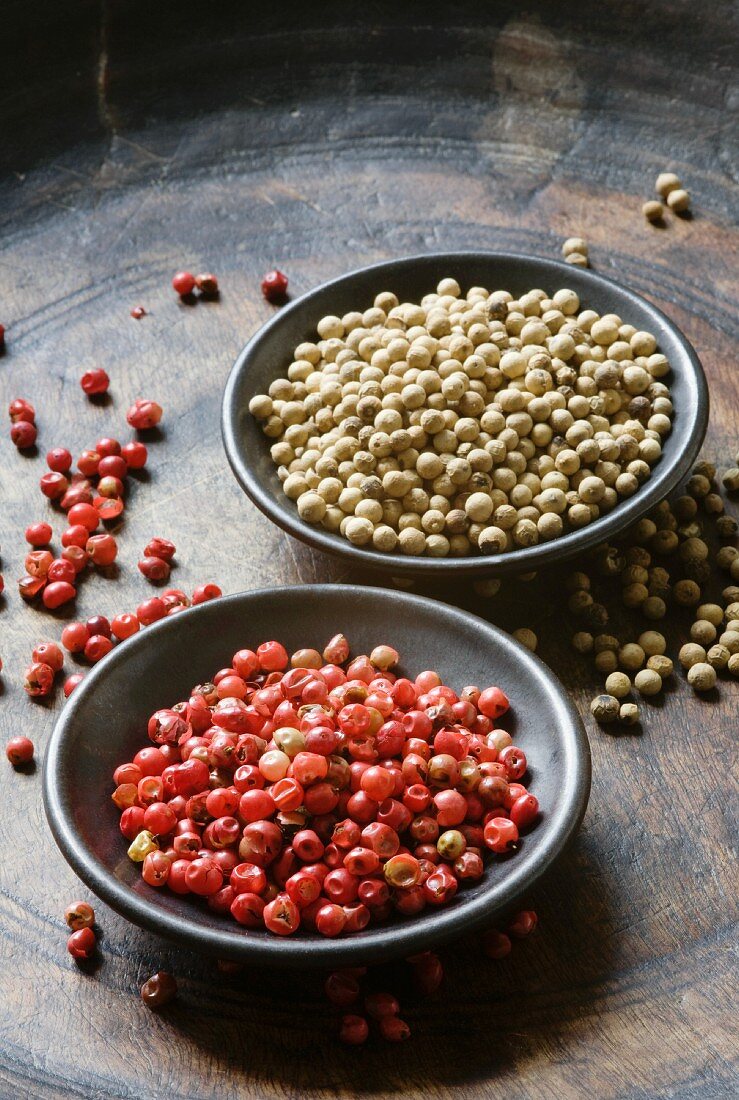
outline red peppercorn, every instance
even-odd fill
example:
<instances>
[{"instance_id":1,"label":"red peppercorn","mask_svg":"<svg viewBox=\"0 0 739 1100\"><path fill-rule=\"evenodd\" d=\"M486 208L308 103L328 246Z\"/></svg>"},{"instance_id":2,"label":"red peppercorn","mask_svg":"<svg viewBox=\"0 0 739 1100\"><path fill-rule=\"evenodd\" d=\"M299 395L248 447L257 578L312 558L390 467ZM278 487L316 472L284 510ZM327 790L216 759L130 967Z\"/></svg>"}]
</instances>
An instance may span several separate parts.
<instances>
[{"instance_id":1,"label":"red peppercorn","mask_svg":"<svg viewBox=\"0 0 739 1100\"><path fill-rule=\"evenodd\" d=\"M47 452L46 458L47 464L50 470L62 473L67 473L71 467L72 461L72 454L65 448L55 448Z\"/></svg>"},{"instance_id":2,"label":"red peppercorn","mask_svg":"<svg viewBox=\"0 0 739 1100\"><path fill-rule=\"evenodd\" d=\"M110 379L106 371L101 368L94 368L83 373L80 379L80 385L83 390L88 396L99 395L107 392L110 384Z\"/></svg>"},{"instance_id":3,"label":"red peppercorn","mask_svg":"<svg viewBox=\"0 0 739 1100\"><path fill-rule=\"evenodd\" d=\"M34 407L30 402L23 398L17 398L10 402L8 410L11 422L24 421L35 423L35 411Z\"/></svg>"},{"instance_id":4,"label":"red peppercorn","mask_svg":"<svg viewBox=\"0 0 739 1100\"><path fill-rule=\"evenodd\" d=\"M112 644L111 640L103 635L97 634L91 636L85 645L84 652L85 657L92 663L96 663L108 654L112 648Z\"/></svg>"},{"instance_id":5,"label":"red peppercorn","mask_svg":"<svg viewBox=\"0 0 739 1100\"><path fill-rule=\"evenodd\" d=\"M95 508L90 503L80 503L72 506L69 510L67 517L70 526L80 525L84 527L91 533L95 531L99 524L99 517Z\"/></svg>"},{"instance_id":6,"label":"red peppercorn","mask_svg":"<svg viewBox=\"0 0 739 1100\"><path fill-rule=\"evenodd\" d=\"M95 915L93 907L88 903L84 901L76 901L65 909L64 917L65 921L72 931L77 931L83 928L93 927L95 920Z\"/></svg>"},{"instance_id":7,"label":"red peppercorn","mask_svg":"<svg viewBox=\"0 0 739 1100\"><path fill-rule=\"evenodd\" d=\"M169 563L161 558L152 556L148 556L140 560L137 564L139 571L148 579L154 582L158 582L168 579L170 572L170 567Z\"/></svg>"},{"instance_id":8,"label":"red peppercorn","mask_svg":"<svg viewBox=\"0 0 739 1100\"><path fill-rule=\"evenodd\" d=\"M66 494L69 484L66 476L60 473L51 471L42 475L39 480L39 485L43 494L49 499L56 500L62 497Z\"/></svg>"},{"instance_id":9,"label":"red peppercorn","mask_svg":"<svg viewBox=\"0 0 739 1100\"><path fill-rule=\"evenodd\" d=\"M505 766L508 780L520 780L527 770L527 760L525 755L522 750L513 745L508 745L498 754L498 761Z\"/></svg>"},{"instance_id":10,"label":"red peppercorn","mask_svg":"<svg viewBox=\"0 0 739 1100\"><path fill-rule=\"evenodd\" d=\"M191 294L196 284L196 278L189 272L185 271L181 271L176 273L172 279L172 286L176 293L181 297L186 297Z\"/></svg>"},{"instance_id":11,"label":"red peppercorn","mask_svg":"<svg viewBox=\"0 0 739 1100\"><path fill-rule=\"evenodd\" d=\"M369 1016L376 1020L392 1016L397 1016L400 1009L398 1001L392 994L384 992L370 993L365 999L365 1007Z\"/></svg>"},{"instance_id":12,"label":"red peppercorn","mask_svg":"<svg viewBox=\"0 0 739 1100\"><path fill-rule=\"evenodd\" d=\"M69 562L65 557L53 560L46 575L49 582L65 582L71 585L75 582L76 572L73 564Z\"/></svg>"},{"instance_id":13,"label":"red peppercorn","mask_svg":"<svg viewBox=\"0 0 739 1100\"><path fill-rule=\"evenodd\" d=\"M125 613L115 617L111 622L111 629L116 638L122 641L129 637L138 631L140 627L139 619L133 614Z\"/></svg>"},{"instance_id":14,"label":"red peppercorn","mask_svg":"<svg viewBox=\"0 0 739 1100\"><path fill-rule=\"evenodd\" d=\"M160 970L144 982L141 988L141 997L145 1005L152 1010L162 1007L173 1000L177 993L177 982L171 974Z\"/></svg>"},{"instance_id":15,"label":"red peppercorn","mask_svg":"<svg viewBox=\"0 0 739 1100\"><path fill-rule=\"evenodd\" d=\"M203 273L196 276L195 280L195 284L197 288L204 297L216 297L219 292L219 287L217 277L211 273Z\"/></svg>"},{"instance_id":16,"label":"red peppercorn","mask_svg":"<svg viewBox=\"0 0 739 1100\"><path fill-rule=\"evenodd\" d=\"M519 831L531 825L537 818L539 811L539 806L538 799L533 794L525 793L516 799L510 808L510 819L517 827Z\"/></svg>"},{"instance_id":17,"label":"red peppercorn","mask_svg":"<svg viewBox=\"0 0 739 1100\"><path fill-rule=\"evenodd\" d=\"M507 929L508 934L520 938L524 938L536 929L538 921L537 915L535 911L525 910L518 913Z\"/></svg>"},{"instance_id":18,"label":"red peppercorn","mask_svg":"<svg viewBox=\"0 0 739 1100\"><path fill-rule=\"evenodd\" d=\"M32 741L26 737L18 736L10 739L6 745L6 755L11 764L16 767L27 764L33 759L34 753L34 746Z\"/></svg>"},{"instance_id":19,"label":"red peppercorn","mask_svg":"<svg viewBox=\"0 0 739 1100\"><path fill-rule=\"evenodd\" d=\"M94 535L90 537L86 545L86 550L93 564L97 566L107 566L112 564L117 556L118 548L116 541L112 535L106 533Z\"/></svg>"},{"instance_id":20,"label":"red peppercorn","mask_svg":"<svg viewBox=\"0 0 739 1100\"><path fill-rule=\"evenodd\" d=\"M487 957L498 960L506 957L511 953L512 947L511 941L508 935L497 930L492 929L485 932L483 936L483 948Z\"/></svg>"},{"instance_id":21,"label":"red peppercorn","mask_svg":"<svg viewBox=\"0 0 739 1100\"><path fill-rule=\"evenodd\" d=\"M90 477L97 474L99 465L101 458L98 450L83 450L78 457L76 465L79 471L86 477Z\"/></svg>"},{"instance_id":22,"label":"red peppercorn","mask_svg":"<svg viewBox=\"0 0 739 1100\"><path fill-rule=\"evenodd\" d=\"M378 1024L381 1035L386 1040L392 1042L401 1042L410 1038L410 1028L408 1024L397 1016L393 1016L380 1019Z\"/></svg>"},{"instance_id":23,"label":"red peppercorn","mask_svg":"<svg viewBox=\"0 0 739 1100\"><path fill-rule=\"evenodd\" d=\"M133 441L124 445L120 451L121 455L125 460L129 469L141 469L146 465L148 454L146 446L142 443L138 441Z\"/></svg>"},{"instance_id":24,"label":"red peppercorn","mask_svg":"<svg viewBox=\"0 0 739 1100\"><path fill-rule=\"evenodd\" d=\"M357 1015L348 1014L342 1017L339 1034L339 1038L343 1043L354 1046L364 1044L367 1040L369 1033L369 1027L365 1018Z\"/></svg>"},{"instance_id":25,"label":"red peppercorn","mask_svg":"<svg viewBox=\"0 0 739 1100\"><path fill-rule=\"evenodd\" d=\"M519 838L518 830L515 824L507 818L501 817L494 817L484 826L484 838L486 846L498 854L508 853L516 844Z\"/></svg>"},{"instance_id":26,"label":"red peppercorn","mask_svg":"<svg viewBox=\"0 0 739 1100\"><path fill-rule=\"evenodd\" d=\"M40 522L31 525L25 529L25 537L29 544L35 547L44 547L48 545L51 540L53 532L51 527L48 523Z\"/></svg>"},{"instance_id":27,"label":"red peppercorn","mask_svg":"<svg viewBox=\"0 0 739 1100\"><path fill-rule=\"evenodd\" d=\"M55 581L46 585L42 595L42 599L45 606L50 609L55 609L72 600L76 597L76 590L74 586L67 581Z\"/></svg>"},{"instance_id":28,"label":"red peppercorn","mask_svg":"<svg viewBox=\"0 0 739 1100\"><path fill-rule=\"evenodd\" d=\"M26 575L19 579L18 584L19 593L23 599L31 600L44 588L46 583L45 578Z\"/></svg>"},{"instance_id":29,"label":"red peppercorn","mask_svg":"<svg viewBox=\"0 0 739 1100\"><path fill-rule=\"evenodd\" d=\"M85 676L82 674L73 674L65 680L63 687L63 692L65 697L68 698Z\"/></svg>"},{"instance_id":30,"label":"red peppercorn","mask_svg":"<svg viewBox=\"0 0 739 1100\"><path fill-rule=\"evenodd\" d=\"M132 308L130 312L130 316L134 319L141 319L146 315L146 311L144 307L139 305Z\"/></svg>"},{"instance_id":31,"label":"red peppercorn","mask_svg":"<svg viewBox=\"0 0 739 1100\"><path fill-rule=\"evenodd\" d=\"M430 995L436 992L442 984L443 978L443 968L439 956L429 951L413 957L411 961L415 984L423 995Z\"/></svg>"},{"instance_id":32,"label":"red peppercorn","mask_svg":"<svg viewBox=\"0 0 739 1100\"><path fill-rule=\"evenodd\" d=\"M212 583L207 583L197 587L193 592L191 599L192 605L197 605L207 601L221 597L223 593L220 587Z\"/></svg>"},{"instance_id":33,"label":"red peppercorn","mask_svg":"<svg viewBox=\"0 0 739 1100\"><path fill-rule=\"evenodd\" d=\"M497 719L508 711L510 704L506 695L498 687L490 687L481 692L477 705L483 715L492 719Z\"/></svg>"},{"instance_id":34,"label":"red peppercorn","mask_svg":"<svg viewBox=\"0 0 739 1100\"><path fill-rule=\"evenodd\" d=\"M11 439L18 449L27 449L34 445L37 437L37 430L35 424L31 422L23 420L17 420L13 422L10 431Z\"/></svg>"},{"instance_id":35,"label":"red peppercorn","mask_svg":"<svg viewBox=\"0 0 739 1100\"><path fill-rule=\"evenodd\" d=\"M142 399L137 399L127 412L127 422L134 428L138 430L146 430L155 427L160 421L162 417L163 411L160 405L153 401Z\"/></svg>"},{"instance_id":36,"label":"red peppercorn","mask_svg":"<svg viewBox=\"0 0 739 1100\"><path fill-rule=\"evenodd\" d=\"M144 557L152 557L159 558L170 563L176 552L176 547L171 541L161 537L154 537L148 542L143 551Z\"/></svg>"},{"instance_id":37,"label":"red peppercorn","mask_svg":"<svg viewBox=\"0 0 739 1100\"><path fill-rule=\"evenodd\" d=\"M141 625L146 626L165 616L167 610L165 605L162 600L157 597L153 597L140 605L135 612Z\"/></svg>"},{"instance_id":38,"label":"red peppercorn","mask_svg":"<svg viewBox=\"0 0 739 1100\"><path fill-rule=\"evenodd\" d=\"M103 496L96 496L93 501L93 505L97 512L100 520L110 521L119 517L124 510L124 503L122 499L114 497L112 498L107 498Z\"/></svg>"},{"instance_id":39,"label":"red peppercorn","mask_svg":"<svg viewBox=\"0 0 739 1100\"><path fill-rule=\"evenodd\" d=\"M358 980L353 974L346 971L336 971L328 976L324 984L324 990L327 997L332 1003L340 1007L345 1008L356 1002L359 996L360 989Z\"/></svg>"},{"instance_id":40,"label":"red peppercorn","mask_svg":"<svg viewBox=\"0 0 739 1100\"><path fill-rule=\"evenodd\" d=\"M72 933L67 942L67 948L69 952L75 959L82 960L88 959L93 955L96 945L96 938L94 933L90 927L84 927Z\"/></svg>"},{"instance_id":41,"label":"red peppercorn","mask_svg":"<svg viewBox=\"0 0 739 1100\"><path fill-rule=\"evenodd\" d=\"M64 659L63 654L59 646L54 642L40 642L34 648L32 655L34 662L42 663L48 665L55 673L61 670Z\"/></svg>"},{"instance_id":42,"label":"red peppercorn","mask_svg":"<svg viewBox=\"0 0 739 1100\"><path fill-rule=\"evenodd\" d=\"M98 474L101 478L110 476L120 480L126 477L128 472L128 466L126 460L120 455L108 455L101 458L98 467Z\"/></svg>"},{"instance_id":43,"label":"red peppercorn","mask_svg":"<svg viewBox=\"0 0 739 1100\"><path fill-rule=\"evenodd\" d=\"M71 564L76 574L78 574L88 565L88 556L86 550L75 545L64 547L61 553L61 558Z\"/></svg>"},{"instance_id":44,"label":"red peppercorn","mask_svg":"<svg viewBox=\"0 0 739 1100\"><path fill-rule=\"evenodd\" d=\"M116 498L121 498L125 492L125 486L121 479L108 475L100 479L97 486L98 495L105 499Z\"/></svg>"},{"instance_id":45,"label":"red peppercorn","mask_svg":"<svg viewBox=\"0 0 739 1100\"><path fill-rule=\"evenodd\" d=\"M288 285L288 278L280 271L276 269L267 273L263 278L261 284L261 289L264 296L270 303L278 303L283 301L286 296Z\"/></svg>"}]
</instances>

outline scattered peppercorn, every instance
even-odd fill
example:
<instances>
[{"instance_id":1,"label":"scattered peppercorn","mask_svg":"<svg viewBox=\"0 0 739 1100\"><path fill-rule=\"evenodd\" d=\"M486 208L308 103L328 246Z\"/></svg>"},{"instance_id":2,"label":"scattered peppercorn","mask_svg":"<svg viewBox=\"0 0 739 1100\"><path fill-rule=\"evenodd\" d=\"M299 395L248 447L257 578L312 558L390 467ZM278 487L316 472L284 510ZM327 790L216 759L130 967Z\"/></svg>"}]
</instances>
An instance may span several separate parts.
<instances>
[{"instance_id":1,"label":"scattered peppercorn","mask_svg":"<svg viewBox=\"0 0 739 1100\"><path fill-rule=\"evenodd\" d=\"M164 1006L173 1000L178 990L176 979L166 971L159 971L144 982L141 988L141 998L147 1008L156 1009Z\"/></svg>"},{"instance_id":2,"label":"scattered peppercorn","mask_svg":"<svg viewBox=\"0 0 739 1100\"><path fill-rule=\"evenodd\" d=\"M284 301L287 293L288 283L287 275L276 269L267 273L263 278L261 284L261 289L264 296L270 303L275 304Z\"/></svg>"}]
</instances>

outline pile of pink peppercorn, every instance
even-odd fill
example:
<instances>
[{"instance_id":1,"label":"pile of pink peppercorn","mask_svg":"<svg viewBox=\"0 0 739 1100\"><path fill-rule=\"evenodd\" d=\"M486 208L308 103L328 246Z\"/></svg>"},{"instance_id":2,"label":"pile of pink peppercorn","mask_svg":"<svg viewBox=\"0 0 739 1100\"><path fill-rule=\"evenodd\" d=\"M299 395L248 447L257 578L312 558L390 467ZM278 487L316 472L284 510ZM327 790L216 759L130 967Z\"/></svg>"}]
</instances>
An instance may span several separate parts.
<instances>
[{"instance_id":1,"label":"pile of pink peppercorn","mask_svg":"<svg viewBox=\"0 0 739 1100\"><path fill-rule=\"evenodd\" d=\"M209 682L195 686L189 699L153 713L147 726L151 743L115 770L113 800L121 811L120 829L130 843L128 856L141 864L143 879L151 886L206 900L209 907L249 928L264 928L278 936L311 930L330 937L357 932L394 914L408 916L451 902L459 888L484 876L484 855L508 856L538 817L539 803L522 782L528 767L525 755L496 723L509 709L509 700L498 687L465 687L459 694L443 684L436 671L423 671L413 680L393 673L399 654L386 644L350 660L348 640L338 634L322 652L305 648L292 655L276 640L239 652Z\"/></svg>"}]
</instances>

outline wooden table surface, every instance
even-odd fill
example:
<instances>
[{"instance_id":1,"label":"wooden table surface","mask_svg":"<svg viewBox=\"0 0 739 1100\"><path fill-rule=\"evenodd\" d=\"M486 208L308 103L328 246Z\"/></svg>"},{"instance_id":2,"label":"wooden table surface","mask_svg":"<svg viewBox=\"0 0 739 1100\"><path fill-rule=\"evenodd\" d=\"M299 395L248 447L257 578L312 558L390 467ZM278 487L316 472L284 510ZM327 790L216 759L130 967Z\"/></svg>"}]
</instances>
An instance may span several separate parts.
<instances>
[{"instance_id":1,"label":"wooden table surface","mask_svg":"<svg viewBox=\"0 0 739 1100\"><path fill-rule=\"evenodd\" d=\"M145 476L135 481L120 536L120 568L85 581L70 617L129 610L152 592L134 566L146 539L160 533L178 544L177 585L215 580L227 591L340 579L374 584L282 535L244 499L227 467L218 432L221 389L237 350L273 311L259 296L259 276L275 264L288 272L295 294L367 261L433 249L503 248L556 257L566 235L586 236L595 269L625 282L663 307L697 347L710 381L713 412L704 454L726 467L737 448L737 139L736 10L730 3L538 2L438 5L314 5L265 13L189 3L83 3L6 4L0 120L0 319L9 329L0 371L2 402L23 393L38 407L40 453L61 444L77 452L103 434L124 434L128 401L142 393L162 402L166 415ZM318 978L246 973L224 979L210 961L179 952L100 905L101 965L84 975L66 954L62 912L69 899L86 894L54 846L42 810L40 776L0 767L0 1097L604 1097L720 1097L737 1095L736 970L732 968L738 884L735 858L737 687L723 681L712 699L695 698L680 677L633 735L601 732L587 716L595 769L590 806L577 843L535 898L541 929L502 964L486 961L472 942L444 952L448 977L442 994L404 1009L414 1036L402 1049L374 1044L360 1052L339 1048ZM42 755L62 699L39 705L28 700L19 683L35 641L59 635L61 616L22 605L15 586L24 558L23 528L51 512L36 486L44 460L18 454L4 431L0 440L0 539L6 590L0 608L1 734L28 733ZM529 585L511 581L496 600L483 601L469 589L433 590L510 628L530 624L541 636L540 650L585 712L599 680L567 646L573 624L561 618L557 586L542 576ZM662 169L676 169L693 195L693 217L649 228L639 210ZM168 285L179 267L216 270L224 293L219 303L181 305ZM143 979L162 966L179 975L180 1001L158 1017L136 995ZM79 391L78 376L95 364L112 375L111 402L93 405ZM675 651L691 620L682 614L672 630ZM150 315L136 323L128 311L140 302Z\"/></svg>"}]
</instances>

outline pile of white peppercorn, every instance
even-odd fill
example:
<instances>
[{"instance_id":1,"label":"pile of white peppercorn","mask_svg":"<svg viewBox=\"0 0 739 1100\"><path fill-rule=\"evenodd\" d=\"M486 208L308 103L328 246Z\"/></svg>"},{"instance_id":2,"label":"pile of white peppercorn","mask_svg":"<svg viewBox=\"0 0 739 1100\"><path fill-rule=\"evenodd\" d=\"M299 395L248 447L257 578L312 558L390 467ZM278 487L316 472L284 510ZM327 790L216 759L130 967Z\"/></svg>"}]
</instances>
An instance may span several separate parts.
<instances>
[{"instance_id":1,"label":"pile of white peppercorn","mask_svg":"<svg viewBox=\"0 0 739 1100\"><path fill-rule=\"evenodd\" d=\"M516 299L509 293L472 286L464 297L456 280L447 277L418 304L400 302L390 291L379 294L369 310L325 317L317 324L318 341L299 344L285 375L249 402L250 412L262 423L284 491L303 520L337 533L356 546L433 557L496 554L548 540L588 524L637 491L661 455L663 438L671 431L673 407L665 380L671 368L653 336L614 316L583 308L575 291L533 289Z\"/></svg>"}]
</instances>

